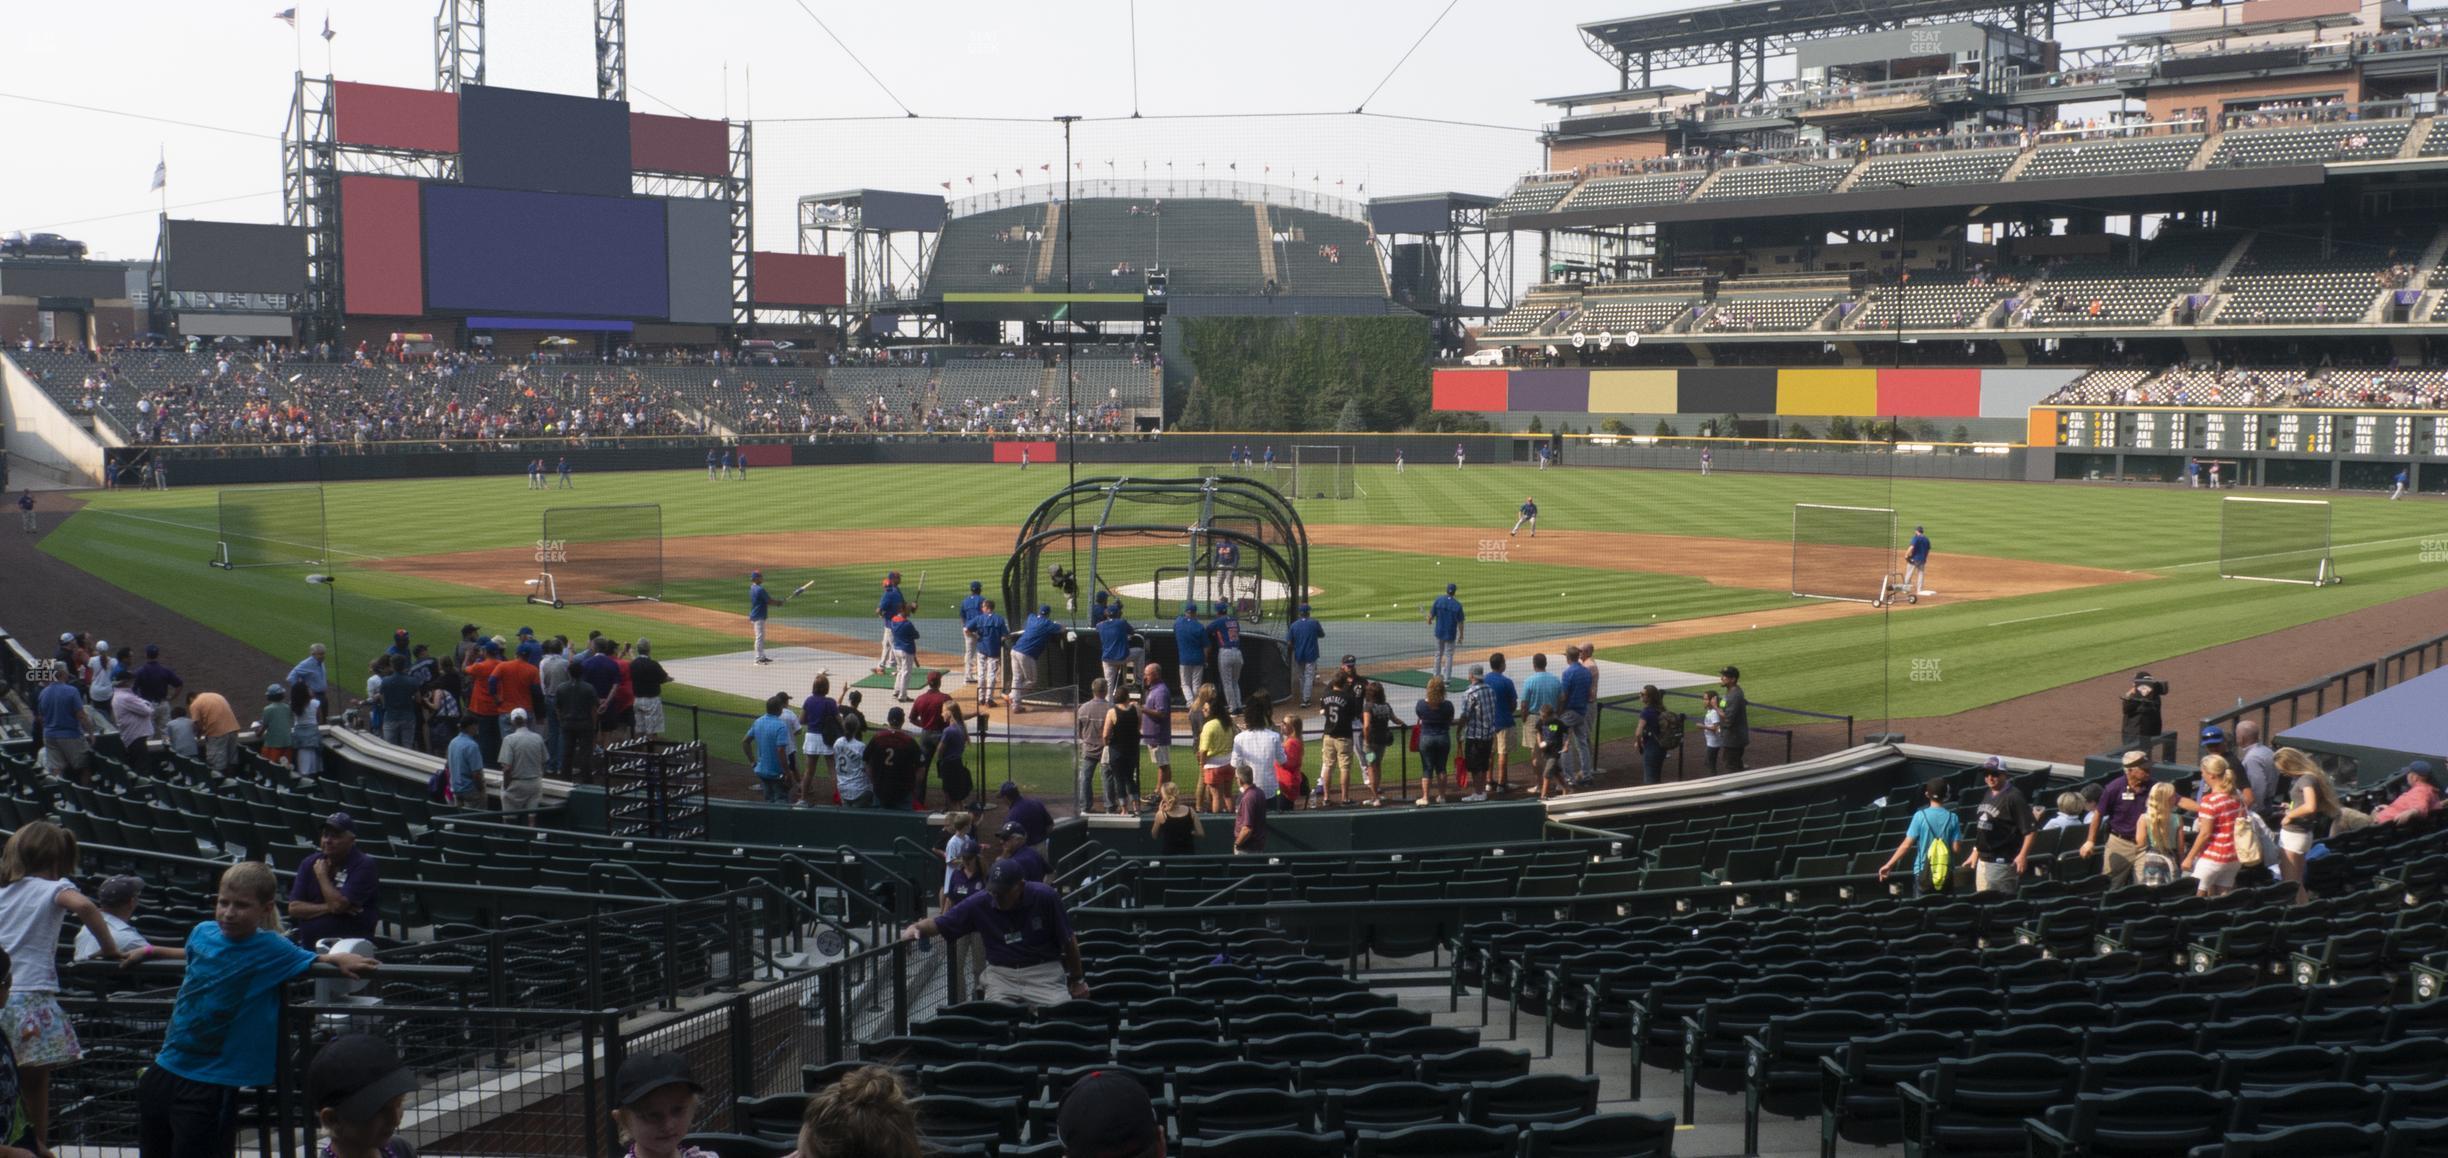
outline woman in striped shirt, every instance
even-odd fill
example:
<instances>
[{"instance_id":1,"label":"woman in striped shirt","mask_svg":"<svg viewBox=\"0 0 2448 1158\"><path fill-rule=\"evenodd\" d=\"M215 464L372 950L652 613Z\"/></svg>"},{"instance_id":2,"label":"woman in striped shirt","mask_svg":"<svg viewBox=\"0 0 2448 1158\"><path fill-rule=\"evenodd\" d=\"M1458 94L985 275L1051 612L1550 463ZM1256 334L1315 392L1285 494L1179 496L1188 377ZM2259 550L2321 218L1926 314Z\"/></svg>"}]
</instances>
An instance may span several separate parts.
<instances>
[{"instance_id":1,"label":"woman in striped shirt","mask_svg":"<svg viewBox=\"0 0 2448 1158\"><path fill-rule=\"evenodd\" d=\"M2239 868L2233 833L2242 816L2242 803L2238 794L2234 770L2224 757L2216 755L2204 756L2201 767L2208 790L2200 799L2196 811L2196 837L2182 867L2199 882L2200 895L2207 897L2221 896L2233 890Z\"/></svg>"}]
</instances>

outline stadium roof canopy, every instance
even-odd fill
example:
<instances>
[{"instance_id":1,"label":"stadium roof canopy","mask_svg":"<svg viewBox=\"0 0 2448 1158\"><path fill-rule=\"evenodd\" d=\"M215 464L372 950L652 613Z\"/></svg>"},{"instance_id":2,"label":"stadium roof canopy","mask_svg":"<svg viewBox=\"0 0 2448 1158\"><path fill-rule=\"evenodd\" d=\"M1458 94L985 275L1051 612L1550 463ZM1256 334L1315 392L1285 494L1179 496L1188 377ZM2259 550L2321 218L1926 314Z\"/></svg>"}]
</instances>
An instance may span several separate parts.
<instances>
[{"instance_id":1,"label":"stadium roof canopy","mask_svg":"<svg viewBox=\"0 0 2448 1158\"><path fill-rule=\"evenodd\" d=\"M1703 65L1734 60L1737 53L1768 58L1790 54L1798 42L1927 23L1979 21L2045 36L2056 24L2145 15L2193 7L2196 0L1738 0L1666 12L1583 24L1579 29L1589 49L1625 73Z\"/></svg>"}]
</instances>

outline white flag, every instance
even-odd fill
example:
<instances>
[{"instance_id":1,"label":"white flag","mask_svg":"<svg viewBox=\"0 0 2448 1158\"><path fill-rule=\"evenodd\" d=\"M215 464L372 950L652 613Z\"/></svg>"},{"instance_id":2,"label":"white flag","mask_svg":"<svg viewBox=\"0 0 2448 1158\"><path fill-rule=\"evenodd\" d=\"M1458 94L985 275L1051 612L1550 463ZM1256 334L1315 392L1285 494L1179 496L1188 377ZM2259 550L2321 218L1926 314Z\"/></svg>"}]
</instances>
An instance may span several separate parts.
<instances>
[{"instance_id":1,"label":"white flag","mask_svg":"<svg viewBox=\"0 0 2448 1158\"><path fill-rule=\"evenodd\" d=\"M158 161L153 173L148 191L155 191L162 190L166 184L166 159Z\"/></svg>"}]
</instances>

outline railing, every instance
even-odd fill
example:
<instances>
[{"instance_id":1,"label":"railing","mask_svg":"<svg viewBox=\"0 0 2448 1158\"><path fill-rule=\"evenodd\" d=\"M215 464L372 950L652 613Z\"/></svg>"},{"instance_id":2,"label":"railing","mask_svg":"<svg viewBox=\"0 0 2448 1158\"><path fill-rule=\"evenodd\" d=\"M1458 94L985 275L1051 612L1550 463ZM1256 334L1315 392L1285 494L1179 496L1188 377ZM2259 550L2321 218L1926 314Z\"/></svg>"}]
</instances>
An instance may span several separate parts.
<instances>
[{"instance_id":1,"label":"railing","mask_svg":"<svg viewBox=\"0 0 2448 1158\"><path fill-rule=\"evenodd\" d=\"M2408 680L2448 665L2448 633L2387 654L2376 661L2380 668L2380 679L2382 687L2393 687Z\"/></svg>"},{"instance_id":2,"label":"railing","mask_svg":"<svg viewBox=\"0 0 2448 1158\"><path fill-rule=\"evenodd\" d=\"M1364 223L1368 219L1365 203L1328 190L1342 187L1343 177L1331 187L1323 186L1306 191L1245 176L1238 171L1219 166L1195 176L1156 178L1082 177L1066 185L1059 181L1000 188L950 200L947 215L955 218L998 209L1063 202L1067 194L1071 199L1220 199L1255 202L1313 211Z\"/></svg>"},{"instance_id":3,"label":"railing","mask_svg":"<svg viewBox=\"0 0 2448 1158\"><path fill-rule=\"evenodd\" d=\"M1636 722L1642 706L1640 694L1634 693L1596 701L1592 728L1592 761L1603 744L1604 725L1609 712L1630 713ZM1846 749L1854 746L1856 721L1854 716L1789 708L1753 701L1747 705L1752 717L1766 713L1844 724ZM1702 713L1696 710L1686 713L1687 723L1682 743L1675 749L1673 779L1678 781L1687 778L1685 753L1695 747L1705 747L1705 734L1702 728ZM1754 739L1747 749L1758 747L1756 737L1763 735L1782 737L1784 745L1783 763L1792 763L1795 751L1795 734L1791 729L1754 724L1747 729ZM1705 693L1685 690L1661 691L1665 698L1701 702ZM1753 767L1767 766L1761 761L1747 761Z\"/></svg>"},{"instance_id":4,"label":"railing","mask_svg":"<svg viewBox=\"0 0 2448 1158\"><path fill-rule=\"evenodd\" d=\"M2404 100L2350 103L2284 105L2229 112L2219 118L2220 130L2296 127L2310 125L2404 119L2416 114L2413 105Z\"/></svg>"},{"instance_id":5,"label":"railing","mask_svg":"<svg viewBox=\"0 0 2448 1158\"><path fill-rule=\"evenodd\" d=\"M2379 677L2381 662L2375 660L2330 673L2314 680L2239 705L2230 710L2202 717L2201 728L2219 727L2231 734L2237 725L2248 718L2256 722L2264 739L2275 737L2279 731L2371 694L2385 686ZM2283 706L2287 715L2283 726L2274 726L2277 709ZM2312 701L2309 716L2302 712L2305 699Z\"/></svg>"}]
</instances>

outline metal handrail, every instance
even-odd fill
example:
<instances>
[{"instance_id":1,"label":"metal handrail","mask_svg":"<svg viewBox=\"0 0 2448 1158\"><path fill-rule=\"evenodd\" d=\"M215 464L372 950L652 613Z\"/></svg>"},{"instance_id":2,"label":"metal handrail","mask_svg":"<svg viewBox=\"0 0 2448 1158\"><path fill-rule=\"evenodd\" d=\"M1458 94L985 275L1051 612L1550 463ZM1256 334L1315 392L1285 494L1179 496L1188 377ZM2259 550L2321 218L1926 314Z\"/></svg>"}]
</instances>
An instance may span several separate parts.
<instances>
[{"instance_id":1,"label":"metal handrail","mask_svg":"<svg viewBox=\"0 0 2448 1158\"><path fill-rule=\"evenodd\" d=\"M898 872L871 853L845 845L839 845L834 850L835 856L848 858L852 862L872 867L914 897L917 891L916 883ZM895 838L906 841L906 837Z\"/></svg>"},{"instance_id":2,"label":"metal handrail","mask_svg":"<svg viewBox=\"0 0 2448 1158\"><path fill-rule=\"evenodd\" d=\"M889 924L897 923L902 915L854 887L797 855L786 854L780 858L782 864L799 868L809 879L811 884L821 882L839 890L848 902L854 902L882 915L880 923Z\"/></svg>"},{"instance_id":3,"label":"metal handrail","mask_svg":"<svg viewBox=\"0 0 2448 1158\"><path fill-rule=\"evenodd\" d=\"M680 899L660 883L646 876L633 865L624 861L599 861L589 866L588 877L591 884L597 882L602 876L615 873L624 873L644 884L658 895L675 900Z\"/></svg>"}]
</instances>

